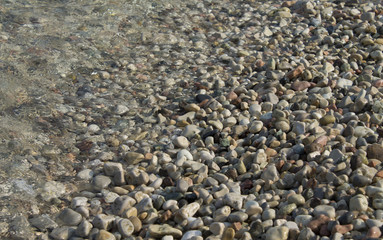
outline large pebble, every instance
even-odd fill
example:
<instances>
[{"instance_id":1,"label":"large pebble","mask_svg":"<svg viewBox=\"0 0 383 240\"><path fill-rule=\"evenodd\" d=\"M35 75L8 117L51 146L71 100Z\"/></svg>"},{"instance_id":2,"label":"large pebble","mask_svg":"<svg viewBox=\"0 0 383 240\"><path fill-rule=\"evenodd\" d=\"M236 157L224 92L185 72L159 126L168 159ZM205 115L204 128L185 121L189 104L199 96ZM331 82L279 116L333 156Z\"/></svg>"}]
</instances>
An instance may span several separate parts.
<instances>
[{"instance_id":1,"label":"large pebble","mask_svg":"<svg viewBox=\"0 0 383 240\"><path fill-rule=\"evenodd\" d=\"M69 208L64 208L66 209L62 210L58 217L65 225L72 226L77 226L82 221L82 217L81 214Z\"/></svg>"},{"instance_id":2,"label":"large pebble","mask_svg":"<svg viewBox=\"0 0 383 240\"><path fill-rule=\"evenodd\" d=\"M287 240L288 238L289 233L289 229L287 227L283 226L280 226L276 227L271 227L266 233L266 240Z\"/></svg>"},{"instance_id":3,"label":"large pebble","mask_svg":"<svg viewBox=\"0 0 383 240\"><path fill-rule=\"evenodd\" d=\"M368 206L368 202L367 198L363 195L361 194L357 194L359 195L353 196L350 200L349 207L350 211L358 211L363 212L367 210Z\"/></svg>"},{"instance_id":4,"label":"large pebble","mask_svg":"<svg viewBox=\"0 0 383 240\"><path fill-rule=\"evenodd\" d=\"M170 235L176 238L180 238L183 234L182 231L176 228L174 228L167 224L157 225L159 224L151 224L150 226L149 224L148 230L149 236L155 238L160 238L167 235Z\"/></svg>"},{"instance_id":5,"label":"large pebble","mask_svg":"<svg viewBox=\"0 0 383 240\"><path fill-rule=\"evenodd\" d=\"M188 147L190 143L189 142L187 138L183 136L180 136L176 137L173 141L174 145L177 147L182 148L184 149Z\"/></svg>"}]
</instances>

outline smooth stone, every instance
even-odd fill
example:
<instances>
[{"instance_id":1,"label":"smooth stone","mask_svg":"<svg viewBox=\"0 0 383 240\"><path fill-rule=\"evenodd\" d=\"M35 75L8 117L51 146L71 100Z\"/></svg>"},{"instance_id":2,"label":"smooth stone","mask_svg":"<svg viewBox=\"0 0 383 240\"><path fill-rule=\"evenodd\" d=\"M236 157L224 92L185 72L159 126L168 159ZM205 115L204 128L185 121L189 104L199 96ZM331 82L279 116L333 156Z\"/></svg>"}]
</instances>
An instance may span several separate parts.
<instances>
[{"instance_id":1,"label":"smooth stone","mask_svg":"<svg viewBox=\"0 0 383 240\"><path fill-rule=\"evenodd\" d=\"M297 205L293 203L292 204L288 204L280 208L278 212L278 215L285 216L286 216L292 213L297 207Z\"/></svg>"},{"instance_id":2,"label":"smooth stone","mask_svg":"<svg viewBox=\"0 0 383 240\"><path fill-rule=\"evenodd\" d=\"M110 215L101 214L97 214L99 215L95 216L92 222L92 223L95 228L109 230L112 226L115 219L115 217Z\"/></svg>"},{"instance_id":3,"label":"smooth stone","mask_svg":"<svg viewBox=\"0 0 383 240\"><path fill-rule=\"evenodd\" d=\"M116 237L111 233L107 231L102 229L103 230L100 230L96 238L96 240L116 240Z\"/></svg>"},{"instance_id":4,"label":"smooth stone","mask_svg":"<svg viewBox=\"0 0 383 240\"><path fill-rule=\"evenodd\" d=\"M143 199L135 205L136 210L137 208L138 213L141 213L149 210L153 208L153 203L151 198L146 197L146 198Z\"/></svg>"},{"instance_id":5,"label":"smooth stone","mask_svg":"<svg viewBox=\"0 0 383 240\"><path fill-rule=\"evenodd\" d=\"M226 229L225 230L222 236L222 240L233 240L235 236L235 230L232 228L230 227Z\"/></svg>"},{"instance_id":6,"label":"smooth stone","mask_svg":"<svg viewBox=\"0 0 383 240\"><path fill-rule=\"evenodd\" d=\"M219 236L217 235L222 235L225 229L225 227L226 227L224 223L220 222L212 222L214 223L210 224L209 228L210 232L212 232L214 235Z\"/></svg>"},{"instance_id":7,"label":"smooth stone","mask_svg":"<svg viewBox=\"0 0 383 240\"><path fill-rule=\"evenodd\" d=\"M254 201L247 201L244 206L245 210L246 213L250 216L254 215L258 215L258 214L262 213L263 210L262 209L259 205L258 202Z\"/></svg>"},{"instance_id":8,"label":"smooth stone","mask_svg":"<svg viewBox=\"0 0 383 240\"><path fill-rule=\"evenodd\" d=\"M104 165L104 171L107 176L115 177L113 178L116 185L121 185L125 184L124 171L121 163L110 162L106 162Z\"/></svg>"},{"instance_id":9,"label":"smooth stone","mask_svg":"<svg viewBox=\"0 0 383 240\"><path fill-rule=\"evenodd\" d=\"M370 159L377 159L381 161L383 161L383 146L380 144L374 143L376 144L372 144L367 147L367 157Z\"/></svg>"},{"instance_id":10,"label":"smooth stone","mask_svg":"<svg viewBox=\"0 0 383 240\"><path fill-rule=\"evenodd\" d=\"M330 124L335 123L336 119L334 116L330 115L326 115L319 120L319 121L321 125L326 125Z\"/></svg>"},{"instance_id":11,"label":"smooth stone","mask_svg":"<svg viewBox=\"0 0 383 240\"><path fill-rule=\"evenodd\" d=\"M110 185L112 181L111 181L110 177L109 177L102 175L98 175L93 178L93 184L96 189L99 190L106 188Z\"/></svg>"},{"instance_id":12,"label":"smooth stone","mask_svg":"<svg viewBox=\"0 0 383 240\"><path fill-rule=\"evenodd\" d=\"M189 125L187 125L183 131L182 134L184 137L189 138L194 137L195 135L200 133L201 131L199 127L195 125L191 124Z\"/></svg>"},{"instance_id":13,"label":"smooth stone","mask_svg":"<svg viewBox=\"0 0 383 240\"><path fill-rule=\"evenodd\" d=\"M94 172L90 169L85 169L77 173L76 177L79 179L84 180L91 180L93 178L94 174Z\"/></svg>"},{"instance_id":14,"label":"smooth stone","mask_svg":"<svg viewBox=\"0 0 383 240\"><path fill-rule=\"evenodd\" d=\"M127 154L126 152L125 158L124 158L128 165L135 165L139 163L145 159L144 155L140 153L134 152L128 152Z\"/></svg>"},{"instance_id":15,"label":"smooth stone","mask_svg":"<svg viewBox=\"0 0 383 240\"><path fill-rule=\"evenodd\" d=\"M349 224L345 225L337 225L333 227L332 232L332 233L336 233L337 232L343 234L344 234L353 230L353 226L352 224Z\"/></svg>"},{"instance_id":16,"label":"smooth stone","mask_svg":"<svg viewBox=\"0 0 383 240\"><path fill-rule=\"evenodd\" d=\"M279 180L279 174L277 170L275 165L274 164L270 164L262 173L261 175L261 179L265 180L269 180L274 182L278 180Z\"/></svg>"},{"instance_id":17,"label":"smooth stone","mask_svg":"<svg viewBox=\"0 0 383 240\"><path fill-rule=\"evenodd\" d=\"M242 208L243 204L243 200L242 196L233 192L225 194L224 199L223 197L223 202L227 205L228 205L237 210L243 209Z\"/></svg>"},{"instance_id":18,"label":"smooth stone","mask_svg":"<svg viewBox=\"0 0 383 240\"><path fill-rule=\"evenodd\" d=\"M287 227L283 226L280 226L276 227L271 227L271 228L267 230L266 235L266 240L287 240L288 238L289 233L289 229Z\"/></svg>"},{"instance_id":19,"label":"smooth stone","mask_svg":"<svg viewBox=\"0 0 383 240\"><path fill-rule=\"evenodd\" d=\"M69 208L64 208L66 209L62 210L58 217L65 225L72 226L77 226L82 220L82 215L79 213Z\"/></svg>"},{"instance_id":20,"label":"smooth stone","mask_svg":"<svg viewBox=\"0 0 383 240\"><path fill-rule=\"evenodd\" d=\"M134 232L139 232L142 228L142 223L140 219L138 217L134 216L130 216L129 219L132 223L134 227Z\"/></svg>"},{"instance_id":21,"label":"smooth stone","mask_svg":"<svg viewBox=\"0 0 383 240\"><path fill-rule=\"evenodd\" d=\"M271 220L276 218L276 213L275 209L269 208L270 209L266 209L264 212L263 210L262 216L262 220L264 221L268 220L272 219Z\"/></svg>"},{"instance_id":22,"label":"smooth stone","mask_svg":"<svg viewBox=\"0 0 383 240\"><path fill-rule=\"evenodd\" d=\"M294 194L290 196L289 196L287 200L288 200L288 203L293 203L297 205L297 206L304 205L306 201L304 197L300 194Z\"/></svg>"},{"instance_id":23,"label":"smooth stone","mask_svg":"<svg viewBox=\"0 0 383 240\"><path fill-rule=\"evenodd\" d=\"M379 238L382 234L380 228L375 226L374 226L370 228L367 233L366 236L367 239L375 239Z\"/></svg>"},{"instance_id":24,"label":"smooth stone","mask_svg":"<svg viewBox=\"0 0 383 240\"><path fill-rule=\"evenodd\" d=\"M352 184L356 187L364 187L370 184L371 183L371 179L365 176L361 175L355 175L352 179Z\"/></svg>"},{"instance_id":25,"label":"smooth stone","mask_svg":"<svg viewBox=\"0 0 383 240\"><path fill-rule=\"evenodd\" d=\"M284 121L278 121L274 123L274 125L277 130L281 130L283 132L288 132L290 129L290 124L288 122Z\"/></svg>"},{"instance_id":26,"label":"smooth stone","mask_svg":"<svg viewBox=\"0 0 383 240\"><path fill-rule=\"evenodd\" d=\"M173 142L176 147L183 148L183 149L188 148L188 147L190 143L186 137L182 136L180 136L176 137L173 141Z\"/></svg>"},{"instance_id":27,"label":"smooth stone","mask_svg":"<svg viewBox=\"0 0 383 240\"><path fill-rule=\"evenodd\" d=\"M76 231L76 235L80 237L86 237L88 236L90 232L93 227L93 225L88 221L87 220L83 220L77 228Z\"/></svg>"},{"instance_id":28,"label":"smooth stone","mask_svg":"<svg viewBox=\"0 0 383 240\"><path fill-rule=\"evenodd\" d=\"M359 195L353 196L350 200L349 207L350 211L358 211L363 212L367 210L368 206L368 202L367 198L363 195L361 194L357 194Z\"/></svg>"},{"instance_id":29,"label":"smooth stone","mask_svg":"<svg viewBox=\"0 0 383 240\"><path fill-rule=\"evenodd\" d=\"M372 206L376 209L383 209L383 199L379 198L381 199L374 199L372 203Z\"/></svg>"},{"instance_id":30,"label":"smooth stone","mask_svg":"<svg viewBox=\"0 0 383 240\"><path fill-rule=\"evenodd\" d=\"M35 227L39 229L40 231L44 231L48 229L52 229L58 227L58 224L49 217L49 215L45 214L38 216L29 219L30 224Z\"/></svg>"},{"instance_id":31,"label":"smooth stone","mask_svg":"<svg viewBox=\"0 0 383 240\"><path fill-rule=\"evenodd\" d=\"M297 240L302 240L315 239L316 236L314 232L309 228L303 228L300 232L298 236Z\"/></svg>"},{"instance_id":32,"label":"smooth stone","mask_svg":"<svg viewBox=\"0 0 383 240\"><path fill-rule=\"evenodd\" d=\"M226 221L234 223L235 222L245 222L248 218L248 214L245 214L247 213L240 211L236 211L238 212L233 212L228 216L228 220Z\"/></svg>"},{"instance_id":33,"label":"smooth stone","mask_svg":"<svg viewBox=\"0 0 383 240\"><path fill-rule=\"evenodd\" d=\"M167 224L160 224L162 225L155 224L151 224L150 226L149 224L148 230L149 236L155 238L160 238L167 235L170 235L176 238L180 238L183 234L181 230L174 228Z\"/></svg>"},{"instance_id":34,"label":"smooth stone","mask_svg":"<svg viewBox=\"0 0 383 240\"><path fill-rule=\"evenodd\" d=\"M295 217L295 222L299 225L301 225L305 227L306 226L309 224L313 217L310 215L299 215Z\"/></svg>"},{"instance_id":35,"label":"smooth stone","mask_svg":"<svg viewBox=\"0 0 383 240\"><path fill-rule=\"evenodd\" d=\"M126 219L121 219L117 224L118 231L120 232L123 237L127 237L131 236L131 235L134 231L134 226L132 222L130 220Z\"/></svg>"},{"instance_id":36,"label":"smooth stone","mask_svg":"<svg viewBox=\"0 0 383 240\"><path fill-rule=\"evenodd\" d=\"M383 226L383 222L381 220L373 219L367 219L366 221L366 225L370 228L375 226L380 228L381 227Z\"/></svg>"},{"instance_id":37,"label":"smooth stone","mask_svg":"<svg viewBox=\"0 0 383 240\"><path fill-rule=\"evenodd\" d=\"M70 237L74 235L75 231L76 230L72 227L64 226L62 227L56 228L51 232L49 236L53 239L56 240L66 240L70 238ZM25 239L24 237L23 239Z\"/></svg>"},{"instance_id":38,"label":"smooth stone","mask_svg":"<svg viewBox=\"0 0 383 240\"><path fill-rule=\"evenodd\" d=\"M192 230L185 232L182 237L181 240L184 240L193 239L193 238L202 236L202 232L199 230Z\"/></svg>"}]
</instances>

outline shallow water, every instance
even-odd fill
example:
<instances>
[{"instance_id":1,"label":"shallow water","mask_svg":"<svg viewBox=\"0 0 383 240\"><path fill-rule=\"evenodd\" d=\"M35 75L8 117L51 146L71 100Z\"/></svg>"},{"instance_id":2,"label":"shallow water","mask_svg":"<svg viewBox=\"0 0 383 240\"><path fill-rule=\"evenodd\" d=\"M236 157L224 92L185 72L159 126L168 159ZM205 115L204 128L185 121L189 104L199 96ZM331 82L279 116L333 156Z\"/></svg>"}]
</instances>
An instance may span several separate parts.
<instances>
[{"instance_id":1,"label":"shallow water","mask_svg":"<svg viewBox=\"0 0 383 240\"><path fill-rule=\"evenodd\" d=\"M19 213L33 214L38 212L36 208L40 203L36 198L38 190L47 179L44 175L44 168L37 170L34 159L28 159L25 155L31 155L45 145L54 143L53 138L65 143L65 135L61 134L60 114L54 110L57 105L63 103L63 96L73 96L78 87L77 83L87 81L92 72L102 69L122 59L128 60L134 56L134 48L142 44L151 44L145 41L146 36L153 36L160 28L161 22L156 21L156 16L167 9L182 7L179 1L144 1L66 0L3 0L0 9L0 177L0 221L8 222ZM65 167L56 166L48 170L56 169L57 173L52 173L53 179L61 174L65 174ZM7 227L0 224L0 236L6 235ZM44 124L47 120L52 124L48 127Z\"/></svg>"}]
</instances>

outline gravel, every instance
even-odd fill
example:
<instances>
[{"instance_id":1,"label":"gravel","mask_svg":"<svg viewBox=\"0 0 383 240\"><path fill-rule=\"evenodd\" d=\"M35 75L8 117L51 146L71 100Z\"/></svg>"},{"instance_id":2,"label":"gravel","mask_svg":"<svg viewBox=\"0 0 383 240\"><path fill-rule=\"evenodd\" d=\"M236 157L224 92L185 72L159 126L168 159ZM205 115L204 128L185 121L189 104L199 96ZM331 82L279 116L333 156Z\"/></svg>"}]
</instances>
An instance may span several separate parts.
<instances>
[{"instance_id":1,"label":"gravel","mask_svg":"<svg viewBox=\"0 0 383 240\"><path fill-rule=\"evenodd\" d=\"M381 237L383 213L383 127L383 7L380 2L352 1L255 1L141 1L137 3L89 1L86 5L70 1L66 4L30 0L28 4L9 1L0 10L1 72L4 77L0 97L0 124L2 166L0 170L1 207L0 236L5 239L300 239L365 239Z\"/></svg>"}]
</instances>

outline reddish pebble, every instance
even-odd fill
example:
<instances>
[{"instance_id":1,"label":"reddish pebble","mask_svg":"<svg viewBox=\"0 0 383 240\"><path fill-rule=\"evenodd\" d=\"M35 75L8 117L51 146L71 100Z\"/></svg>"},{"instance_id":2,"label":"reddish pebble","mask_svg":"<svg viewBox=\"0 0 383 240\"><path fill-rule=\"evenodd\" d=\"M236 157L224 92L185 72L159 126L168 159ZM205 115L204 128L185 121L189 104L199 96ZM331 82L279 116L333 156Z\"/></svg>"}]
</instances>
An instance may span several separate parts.
<instances>
[{"instance_id":1,"label":"reddish pebble","mask_svg":"<svg viewBox=\"0 0 383 240\"><path fill-rule=\"evenodd\" d=\"M381 236L381 232L379 228L375 226L374 226L370 228L367 233L366 237L367 239L371 238L376 239L374 238L379 238Z\"/></svg>"},{"instance_id":2,"label":"reddish pebble","mask_svg":"<svg viewBox=\"0 0 383 240\"><path fill-rule=\"evenodd\" d=\"M291 88L296 91L302 91L310 87L311 85L310 83L306 81L301 81L297 80L295 81L291 84Z\"/></svg>"},{"instance_id":3,"label":"reddish pebble","mask_svg":"<svg viewBox=\"0 0 383 240\"><path fill-rule=\"evenodd\" d=\"M313 232L318 233L319 233L320 230L322 225L325 224L330 221L330 218L326 216L321 214L320 216L319 216L315 219L309 222L308 226Z\"/></svg>"},{"instance_id":4,"label":"reddish pebble","mask_svg":"<svg viewBox=\"0 0 383 240\"><path fill-rule=\"evenodd\" d=\"M352 224L349 224L345 225L336 225L332 230L332 232L333 234L337 232L343 234L344 234L351 231L353 229L353 225Z\"/></svg>"},{"instance_id":5,"label":"reddish pebble","mask_svg":"<svg viewBox=\"0 0 383 240\"><path fill-rule=\"evenodd\" d=\"M331 233L330 233L328 229L327 224L322 224L324 225L321 225L319 233L320 236L330 236Z\"/></svg>"},{"instance_id":6,"label":"reddish pebble","mask_svg":"<svg viewBox=\"0 0 383 240\"><path fill-rule=\"evenodd\" d=\"M229 100L233 100L237 98L239 96L233 91L229 92L226 96L226 99Z\"/></svg>"},{"instance_id":7,"label":"reddish pebble","mask_svg":"<svg viewBox=\"0 0 383 240\"><path fill-rule=\"evenodd\" d=\"M327 144L328 138L327 136L321 136L317 138L314 142L321 145L321 146L325 146Z\"/></svg>"},{"instance_id":8,"label":"reddish pebble","mask_svg":"<svg viewBox=\"0 0 383 240\"><path fill-rule=\"evenodd\" d=\"M383 87L383 79L379 79L379 80L374 81L373 86L377 88Z\"/></svg>"},{"instance_id":9,"label":"reddish pebble","mask_svg":"<svg viewBox=\"0 0 383 240\"><path fill-rule=\"evenodd\" d=\"M264 62L260 59L255 62L256 67L260 68L264 66L265 64L265 62Z\"/></svg>"},{"instance_id":10,"label":"reddish pebble","mask_svg":"<svg viewBox=\"0 0 383 240\"><path fill-rule=\"evenodd\" d=\"M304 69L304 67L302 66L300 66L295 69L287 73L286 76L289 80L294 79L301 75Z\"/></svg>"},{"instance_id":11,"label":"reddish pebble","mask_svg":"<svg viewBox=\"0 0 383 240\"><path fill-rule=\"evenodd\" d=\"M377 172L375 176L378 177L383 178L383 170L382 170L378 172Z\"/></svg>"}]
</instances>

